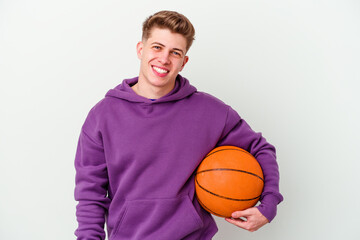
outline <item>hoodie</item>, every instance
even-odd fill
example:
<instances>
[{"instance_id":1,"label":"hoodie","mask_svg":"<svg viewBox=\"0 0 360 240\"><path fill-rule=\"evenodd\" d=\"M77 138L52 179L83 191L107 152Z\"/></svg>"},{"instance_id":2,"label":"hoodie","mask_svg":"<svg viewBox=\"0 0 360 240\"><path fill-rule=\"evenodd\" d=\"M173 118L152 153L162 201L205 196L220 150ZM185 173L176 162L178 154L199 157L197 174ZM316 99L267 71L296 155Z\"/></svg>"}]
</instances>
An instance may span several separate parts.
<instances>
[{"instance_id":1,"label":"hoodie","mask_svg":"<svg viewBox=\"0 0 360 240\"><path fill-rule=\"evenodd\" d=\"M78 202L76 211L78 227L75 233L78 240L105 239L104 225L106 224L109 240L131 239L152 240L171 240L186 239L207 240L212 238L218 230L213 217L200 206L195 196L194 175L196 169L202 160L213 148L223 145L234 145L249 151L259 162L263 170L265 182L260 204L258 207L261 213L270 221L275 217L277 205L283 200L279 190L279 176L274 147L265 141L260 133L254 132L244 120L229 106L211 95L198 91L182 76L178 74L174 89L165 96L155 100L150 100L136 94L131 87L139 78L126 79L118 86L108 91L105 97L90 110L81 130L75 159L76 177L75 198Z\"/></svg>"}]
</instances>

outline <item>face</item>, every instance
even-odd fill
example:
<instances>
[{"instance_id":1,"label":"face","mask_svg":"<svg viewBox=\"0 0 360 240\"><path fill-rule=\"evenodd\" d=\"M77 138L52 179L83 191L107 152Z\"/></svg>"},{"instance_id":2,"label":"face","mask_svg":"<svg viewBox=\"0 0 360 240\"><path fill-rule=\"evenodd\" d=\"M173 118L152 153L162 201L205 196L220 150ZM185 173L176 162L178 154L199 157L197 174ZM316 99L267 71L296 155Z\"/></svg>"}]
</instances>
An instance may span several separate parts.
<instances>
[{"instance_id":1,"label":"face","mask_svg":"<svg viewBox=\"0 0 360 240\"><path fill-rule=\"evenodd\" d=\"M186 49L187 43L185 37L177 33L173 33L167 29L153 28L149 38L137 44L137 54L139 59L141 60L139 77L139 81L143 86L171 91L174 86L175 80L177 75L184 67L188 60L186 53Z\"/></svg>"}]
</instances>

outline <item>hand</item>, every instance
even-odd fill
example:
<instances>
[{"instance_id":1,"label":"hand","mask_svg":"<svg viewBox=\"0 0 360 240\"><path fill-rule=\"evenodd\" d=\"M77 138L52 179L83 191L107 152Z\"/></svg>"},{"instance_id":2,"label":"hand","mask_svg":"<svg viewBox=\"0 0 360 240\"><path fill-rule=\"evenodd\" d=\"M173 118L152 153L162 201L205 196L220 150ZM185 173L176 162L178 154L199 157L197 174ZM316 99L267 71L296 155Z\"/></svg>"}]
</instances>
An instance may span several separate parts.
<instances>
[{"instance_id":1,"label":"hand","mask_svg":"<svg viewBox=\"0 0 360 240\"><path fill-rule=\"evenodd\" d=\"M266 217L264 217L261 213L256 207L254 207L241 211L237 211L233 213L232 214L232 218L226 218L225 220L239 227L249 231L253 232L257 230L269 222Z\"/></svg>"}]
</instances>

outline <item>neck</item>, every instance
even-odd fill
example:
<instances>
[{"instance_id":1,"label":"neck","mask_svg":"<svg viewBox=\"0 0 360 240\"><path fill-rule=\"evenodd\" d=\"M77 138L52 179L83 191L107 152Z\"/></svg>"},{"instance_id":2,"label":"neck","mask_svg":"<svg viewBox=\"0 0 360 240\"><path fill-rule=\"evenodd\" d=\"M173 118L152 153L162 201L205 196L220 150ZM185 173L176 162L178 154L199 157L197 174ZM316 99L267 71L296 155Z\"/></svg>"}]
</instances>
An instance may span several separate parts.
<instances>
[{"instance_id":1,"label":"neck","mask_svg":"<svg viewBox=\"0 0 360 240\"><path fill-rule=\"evenodd\" d=\"M143 97L150 99L158 99L166 95L173 90L173 89L175 85L175 80L171 85L163 87L149 86L148 86L141 81L140 82L140 77L139 80L136 84L131 87L135 93Z\"/></svg>"}]
</instances>

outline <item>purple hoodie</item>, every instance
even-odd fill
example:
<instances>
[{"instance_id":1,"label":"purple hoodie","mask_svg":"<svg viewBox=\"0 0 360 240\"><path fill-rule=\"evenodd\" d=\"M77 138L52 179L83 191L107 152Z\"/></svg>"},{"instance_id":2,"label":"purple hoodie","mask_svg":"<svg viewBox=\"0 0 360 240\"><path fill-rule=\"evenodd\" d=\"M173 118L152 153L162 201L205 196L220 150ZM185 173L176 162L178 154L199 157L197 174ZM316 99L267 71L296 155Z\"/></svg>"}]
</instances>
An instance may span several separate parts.
<instances>
[{"instance_id":1,"label":"purple hoodie","mask_svg":"<svg viewBox=\"0 0 360 240\"><path fill-rule=\"evenodd\" d=\"M127 79L118 86L108 91L105 98L91 109L82 128L80 136L75 160L76 176L75 198L78 202L76 215L79 226L75 233L79 240L105 239L104 225L106 221L109 240L131 239L150 240L171 240L184 239L209 240L217 231L216 223L209 213L202 209L194 196L194 172L204 156L216 146L233 145L247 150L257 158L264 172L265 184L259 209L264 216L270 221L275 217L277 205L283 200L279 190L279 176L274 147L268 143L259 133L255 133L243 119L230 107L219 100L205 93L199 92L182 76L178 75L175 87L168 95L154 101L138 95L130 88L139 78Z\"/></svg>"}]
</instances>

